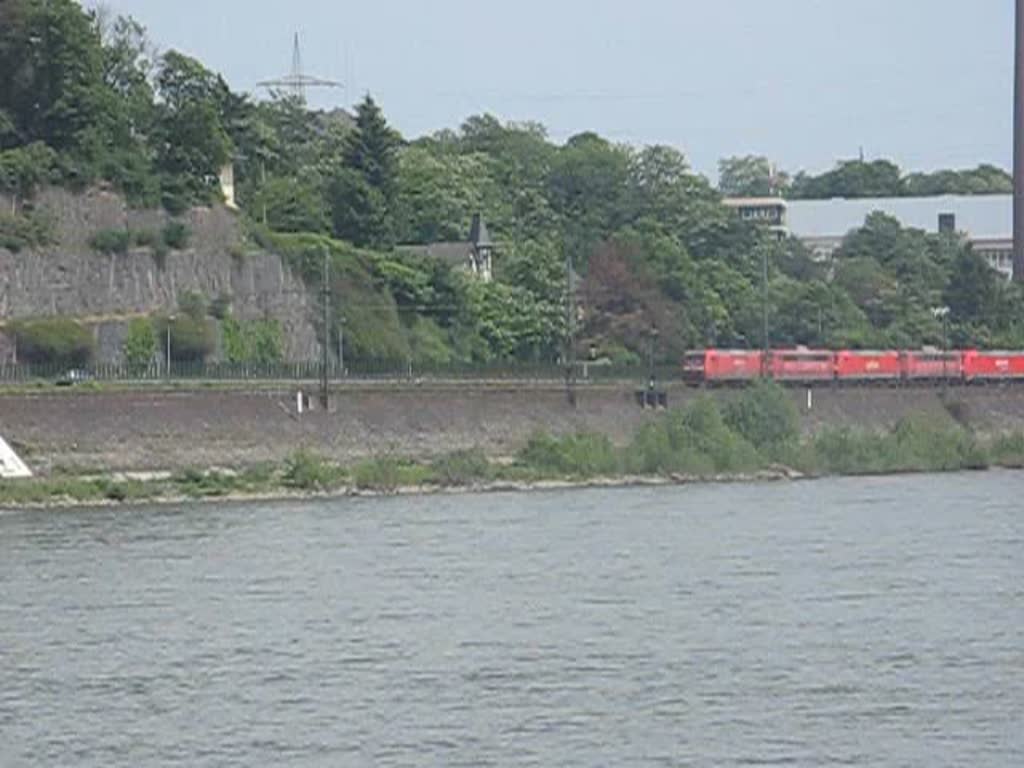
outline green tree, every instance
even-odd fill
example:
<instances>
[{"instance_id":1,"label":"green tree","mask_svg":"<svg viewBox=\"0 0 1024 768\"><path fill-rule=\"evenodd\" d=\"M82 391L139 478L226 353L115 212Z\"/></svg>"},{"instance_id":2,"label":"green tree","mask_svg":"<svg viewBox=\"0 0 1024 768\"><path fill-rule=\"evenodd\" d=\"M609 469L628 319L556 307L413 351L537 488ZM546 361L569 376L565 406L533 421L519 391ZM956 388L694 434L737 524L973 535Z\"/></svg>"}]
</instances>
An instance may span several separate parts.
<instances>
[{"instance_id":1,"label":"green tree","mask_svg":"<svg viewBox=\"0 0 1024 768\"><path fill-rule=\"evenodd\" d=\"M57 150L77 151L82 149L83 136L94 124L104 122L102 84L102 52L99 37L89 16L72 0L11 0L0 5L0 71L4 72L5 87L0 90L0 106L13 124L13 133L23 141L43 141Z\"/></svg>"},{"instance_id":2,"label":"green tree","mask_svg":"<svg viewBox=\"0 0 1024 768\"><path fill-rule=\"evenodd\" d=\"M633 218L632 202L628 196L631 155L627 148L615 146L593 133L584 133L572 137L553 159L549 187L552 206L562 220L568 246L573 252L580 264L584 264L592 251L605 239Z\"/></svg>"},{"instance_id":3,"label":"green tree","mask_svg":"<svg viewBox=\"0 0 1024 768\"><path fill-rule=\"evenodd\" d=\"M274 177L261 184L255 192L251 201L252 212L258 215L265 215L266 224L277 232L326 232L329 228L328 215L324 195L315 179L304 180L294 177Z\"/></svg>"},{"instance_id":4,"label":"green tree","mask_svg":"<svg viewBox=\"0 0 1024 768\"><path fill-rule=\"evenodd\" d=\"M395 203L395 232L397 241L408 243L426 243L465 239L473 213L492 210L498 207L492 190L485 158L478 154L462 154L432 151L428 146L420 144L407 147L399 154L397 192Z\"/></svg>"},{"instance_id":5,"label":"green tree","mask_svg":"<svg viewBox=\"0 0 1024 768\"><path fill-rule=\"evenodd\" d=\"M465 120L457 136L442 135L433 137L430 144L439 152L456 152L485 158L489 177L495 187L500 203L496 201L487 206L488 218L497 230L512 233L517 240L550 238L556 234L557 221L547 185L558 149L548 141L545 129L537 123L502 123L492 115L476 115Z\"/></svg>"},{"instance_id":6,"label":"green tree","mask_svg":"<svg viewBox=\"0 0 1024 768\"><path fill-rule=\"evenodd\" d=\"M189 201L208 201L219 197L219 172L231 155L232 145L223 121L222 107L230 93L223 80L203 67L198 61L172 50L162 57L156 82L162 101L159 108L157 126L158 142L157 165L172 183L166 185L171 194L184 194Z\"/></svg>"},{"instance_id":7,"label":"green tree","mask_svg":"<svg viewBox=\"0 0 1024 768\"><path fill-rule=\"evenodd\" d=\"M967 248L962 248L953 263L950 279L945 292L945 301L951 312L951 319L958 323L976 323L987 324L993 321L999 308L1001 276L980 257Z\"/></svg>"},{"instance_id":8,"label":"green tree","mask_svg":"<svg viewBox=\"0 0 1024 768\"><path fill-rule=\"evenodd\" d=\"M278 320L268 319L244 322L227 315L221 323L223 335L224 353L228 362L268 365L280 362L283 355L283 334Z\"/></svg>"},{"instance_id":9,"label":"green tree","mask_svg":"<svg viewBox=\"0 0 1024 768\"><path fill-rule=\"evenodd\" d=\"M41 142L34 142L27 145L8 150L0 151L0 190L24 199L32 197L40 186L52 180L57 166L57 155L50 147Z\"/></svg>"},{"instance_id":10,"label":"green tree","mask_svg":"<svg viewBox=\"0 0 1024 768\"><path fill-rule=\"evenodd\" d=\"M765 197L783 194L790 183L785 173L776 173L773 165L766 157L750 155L739 157L731 157L723 159L719 162L719 190L723 195L733 197Z\"/></svg>"},{"instance_id":11,"label":"green tree","mask_svg":"<svg viewBox=\"0 0 1024 768\"><path fill-rule=\"evenodd\" d=\"M961 195L1009 194L1013 192L1012 176L1004 170L991 165L981 165L971 170L941 170L931 173L915 173L907 176L904 183L906 196Z\"/></svg>"},{"instance_id":12,"label":"green tree","mask_svg":"<svg viewBox=\"0 0 1024 768\"><path fill-rule=\"evenodd\" d=\"M819 176L812 176L801 172L794 179L788 196L795 199L827 199L836 198L897 197L905 194L901 169L889 160L864 161L860 160L841 161L836 168Z\"/></svg>"},{"instance_id":13,"label":"green tree","mask_svg":"<svg viewBox=\"0 0 1024 768\"><path fill-rule=\"evenodd\" d=\"M397 154L401 138L388 124L382 112L371 96L367 96L356 108L356 127L348 136L343 155L343 166L338 169L328 187L328 192L335 234L357 245L371 245L384 246L391 243L393 238L392 218L398 169Z\"/></svg>"},{"instance_id":14,"label":"green tree","mask_svg":"<svg viewBox=\"0 0 1024 768\"><path fill-rule=\"evenodd\" d=\"M342 167L330 181L327 192L334 235L359 247L376 246L383 247L393 240L387 197L380 190L372 186L363 175L354 169Z\"/></svg>"},{"instance_id":15,"label":"green tree","mask_svg":"<svg viewBox=\"0 0 1024 768\"><path fill-rule=\"evenodd\" d=\"M401 141L400 135L389 126L380 108L369 94L356 108L356 127L350 136L343 155L346 166L359 172L371 186L379 190L387 196L393 194L397 176L397 154Z\"/></svg>"},{"instance_id":16,"label":"green tree","mask_svg":"<svg viewBox=\"0 0 1024 768\"><path fill-rule=\"evenodd\" d=\"M96 344L93 332L83 325L69 318L46 318L41 320L25 321L14 324L13 329L20 361L35 364L74 367L87 366L94 358Z\"/></svg>"},{"instance_id":17,"label":"green tree","mask_svg":"<svg viewBox=\"0 0 1024 768\"><path fill-rule=\"evenodd\" d=\"M154 334L152 322L148 319L136 318L129 322L123 348L124 357L130 371L137 374L146 371L154 361L157 351L157 341Z\"/></svg>"}]
</instances>

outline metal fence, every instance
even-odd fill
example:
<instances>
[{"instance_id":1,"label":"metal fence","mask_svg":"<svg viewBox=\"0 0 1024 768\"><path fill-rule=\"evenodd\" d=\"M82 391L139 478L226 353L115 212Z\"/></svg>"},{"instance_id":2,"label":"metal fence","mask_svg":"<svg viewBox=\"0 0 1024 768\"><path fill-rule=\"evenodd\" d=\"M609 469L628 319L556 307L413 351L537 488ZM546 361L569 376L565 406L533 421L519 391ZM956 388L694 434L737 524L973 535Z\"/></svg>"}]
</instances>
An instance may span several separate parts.
<instances>
[{"instance_id":1,"label":"metal fence","mask_svg":"<svg viewBox=\"0 0 1024 768\"><path fill-rule=\"evenodd\" d=\"M248 363L174 363L169 367L155 364L147 367L107 364L71 369L65 366L22 364L0 364L0 384L50 383L71 385L90 381L151 383L188 382L304 382L320 380L323 368L319 362L262 364ZM336 365L327 366L327 377L334 383L349 381L515 381L566 382L570 372L563 366L552 364L499 363L482 365L453 364L449 365L427 365L411 363L407 360L369 360L350 362L343 371ZM629 380L647 383L652 371L646 367L624 367L578 363L571 378L580 383L620 380ZM663 365L653 372L658 382L679 378L679 368Z\"/></svg>"}]
</instances>

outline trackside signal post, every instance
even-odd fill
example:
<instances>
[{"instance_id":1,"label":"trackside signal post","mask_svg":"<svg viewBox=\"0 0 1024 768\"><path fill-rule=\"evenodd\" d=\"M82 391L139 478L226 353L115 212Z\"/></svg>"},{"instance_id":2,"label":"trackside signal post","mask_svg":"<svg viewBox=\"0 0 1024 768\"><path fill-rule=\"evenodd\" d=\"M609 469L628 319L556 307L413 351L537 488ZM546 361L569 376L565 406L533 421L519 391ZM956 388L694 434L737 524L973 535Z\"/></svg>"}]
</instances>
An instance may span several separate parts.
<instances>
[{"instance_id":1,"label":"trackside signal post","mask_svg":"<svg viewBox=\"0 0 1024 768\"><path fill-rule=\"evenodd\" d=\"M571 250L566 247L566 348L565 353L566 375L566 392L569 405L575 409L577 405L576 386L576 312L575 277L573 261Z\"/></svg>"},{"instance_id":2,"label":"trackside signal post","mask_svg":"<svg viewBox=\"0 0 1024 768\"><path fill-rule=\"evenodd\" d=\"M330 254L329 249L323 247L322 282L323 326L323 336L321 346L320 384L320 396L321 404L325 413L329 410L329 383L330 327L331 298L330 293Z\"/></svg>"},{"instance_id":3,"label":"trackside signal post","mask_svg":"<svg viewBox=\"0 0 1024 768\"><path fill-rule=\"evenodd\" d=\"M762 345L762 377L767 378L770 370L770 340L769 317L768 284L768 277L769 273L768 262L768 250L762 244L761 248L762 256L762 308L763 322Z\"/></svg>"}]
</instances>

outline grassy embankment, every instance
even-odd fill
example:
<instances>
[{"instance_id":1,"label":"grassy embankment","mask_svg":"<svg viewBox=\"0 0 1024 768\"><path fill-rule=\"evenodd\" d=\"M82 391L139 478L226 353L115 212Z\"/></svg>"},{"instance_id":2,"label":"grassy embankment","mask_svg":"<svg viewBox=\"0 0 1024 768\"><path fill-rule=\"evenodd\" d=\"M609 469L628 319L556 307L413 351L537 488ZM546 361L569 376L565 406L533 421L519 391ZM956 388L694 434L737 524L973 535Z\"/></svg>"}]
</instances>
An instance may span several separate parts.
<instances>
[{"instance_id":1,"label":"grassy embankment","mask_svg":"<svg viewBox=\"0 0 1024 768\"><path fill-rule=\"evenodd\" d=\"M191 470L165 478L146 481L66 475L0 484L0 505L118 502L344 492L392 492L402 488L430 489L516 487L547 481L585 482L603 478L659 478L670 482L755 478L766 472L815 476L961 471L1001 467L1024 468L1024 432L985 440L951 418L911 416L889 430L830 429L804 440L800 438L798 414L785 392L770 384L753 389L723 408L710 398L701 398L641 429L626 447L615 446L606 436L591 434L557 437L536 434L511 461L495 462L474 451L459 452L428 461L388 455L349 466L336 465L311 452L297 452L283 466L265 465L237 471Z\"/></svg>"}]
</instances>

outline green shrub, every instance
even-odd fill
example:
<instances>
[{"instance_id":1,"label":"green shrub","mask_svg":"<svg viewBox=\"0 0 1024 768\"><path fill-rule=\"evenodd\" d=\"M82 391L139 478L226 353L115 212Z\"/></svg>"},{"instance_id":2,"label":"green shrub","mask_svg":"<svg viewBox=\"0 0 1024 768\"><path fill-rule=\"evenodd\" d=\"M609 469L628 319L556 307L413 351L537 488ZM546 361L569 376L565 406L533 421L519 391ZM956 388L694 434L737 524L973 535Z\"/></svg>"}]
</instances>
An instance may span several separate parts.
<instances>
[{"instance_id":1,"label":"green shrub","mask_svg":"<svg viewBox=\"0 0 1024 768\"><path fill-rule=\"evenodd\" d=\"M1014 468L1024 468L1024 431L1011 434L1001 435L992 442L990 452L993 463L1003 467Z\"/></svg>"},{"instance_id":2,"label":"green shrub","mask_svg":"<svg viewBox=\"0 0 1024 768\"><path fill-rule=\"evenodd\" d=\"M358 464L353 470L352 476L355 486L360 489L390 492L404 486L413 486L427 483L431 478L430 468L419 465L411 461L391 456L382 456Z\"/></svg>"},{"instance_id":3,"label":"green shrub","mask_svg":"<svg viewBox=\"0 0 1024 768\"><path fill-rule=\"evenodd\" d=\"M216 344L215 334L210 324L204 316L198 319L189 316L179 316L171 320L165 317L158 319L155 324L159 340L166 340L169 328L170 338L171 358L173 362L184 363L196 363L205 361L213 352Z\"/></svg>"},{"instance_id":4,"label":"green shrub","mask_svg":"<svg viewBox=\"0 0 1024 768\"><path fill-rule=\"evenodd\" d=\"M199 293L192 290L181 295L178 302L179 311L195 320L199 320L207 316L207 303L205 297Z\"/></svg>"},{"instance_id":5,"label":"green shrub","mask_svg":"<svg viewBox=\"0 0 1024 768\"><path fill-rule=\"evenodd\" d=\"M0 190L25 198L31 197L41 185L54 180L58 158L57 153L43 142L37 141L29 144L11 149L0 151ZM3 126L3 115L0 115L0 126Z\"/></svg>"},{"instance_id":6,"label":"green shrub","mask_svg":"<svg viewBox=\"0 0 1024 768\"><path fill-rule=\"evenodd\" d=\"M872 474L898 472L939 472L986 468L990 462L989 454L973 435L952 422L936 419L928 414L917 414L905 418L892 431L884 432L844 428L825 430L813 439L808 455L812 465L804 468L821 473L843 475Z\"/></svg>"},{"instance_id":7,"label":"green shrub","mask_svg":"<svg viewBox=\"0 0 1024 768\"><path fill-rule=\"evenodd\" d=\"M743 392L738 398L727 405L724 414L726 424L733 430L759 449L771 446L781 446L797 441L800 433L800 420L796 407L787 392L775 382L761 381Z\"/></svg>"},{"instance_id":8,"label":"green shrub","mask_svg":"<svg viewBox=\"0 0 1024 768\"><path fill-rule=\"evenodd\" d=\"M147 370L152 363L157 351L157 342L153 329L153 324L149 319L137 318L129 322L123 348L124 357L130 371L135 374L141 373Z\"/></svg>"},{"instance_id":9,"label":"green shrub","mask_svg":"<svg viewBox=\"0 0 1024 768\"><path fill-rule=\"evenodd\" d=\"M210 303L208 310L210 316L222 321L229 317L231 309L232 299L230 294L222 292L215 298Z\"/></svg>"},{"instance_id":10,"label":"green shrub","mask_svg":"<svg viewBox=\"0 0 1024 768\"><path fill-rule=\"evenodd\" d=\"M35 364L74 367L87 366L93 359L96 344L93 331L70 318L48 318L43 320L25 321L14 324L13 328L18 350L19 359L25 362Z\"/></svg>"},{"instance_id":11,"label":"green shrub","mask_svg":"<svg viewBox=\"0 0 1024 768\"><path fill-rule=\"evenodd\" d=\"M478 450L466 450L451 453L439 458L432 462L431 467L432 479L439 485L447 487L462 487L489 480L493 474L491 465L487 458Z\"/></svg>"},{"instance_id":12,"label":"green shrub","mask_svg":"<svg viewBox=\"0 0 1024 768\"><path fill-rule=\"evenodd\" d=\"M189 227L181 221L171 221L166 224L163 229L161 234L161 238L164 244L169 248L173 250L183 250L188 247L191 235Z\"/></svg>"},{"instance_id":13,"label":"green shrub","mask_svg":"<svg viewBox=\"0 0 1024 768\"><path fill-rule=\"evenodd\" d=\"M12 214L5 212L0 212L0 247L16 253L24 249L45 246L54 241L54 224L52 219L45 211L33 211L29 213Z\"/></svg>"},{"instance_id":14,"label":"green shrub","mask_svg":"<svg viewBox=\"0 0 1024 768\"><path fill-rule=\"evenodd\" d=\"M414 365L429 367L441 367L449 365L452 361L453 355L445 332L436 322L428 318L417 317L412 321L408 332L410 348Z\"/></svg>"},{"instance_id":15,"label":"green shrub","mask_svg":"<svg viewBox=\"0 0 1024 768\"><path fill-rule=\"evenodd\" d=\"M895 469L901 471L952 471L987 466L987 457L973 436L959 425L922 414L904 418L893 431L898 459Z\"/></svg>"},{"instance_id":16,"label":"green shrub","mask_svg":"<svg viewBox=\"0 0 1024 768\"><path fill-rule=\"evenodd\" d=\"M627 466L631 472L645 475L688 474L698 476L706 476L714 473L715 467L712 459L698 451L695 445L679 437L678 430L671 427L668 423L663 422L644 426L633 439L627 452Z\"/></svg>"},{"instance_id":17,"label":"green shrub","mask_svg":"<svg viewBox=\"0 0 1024 768\"><path fill-rule=\"evenodd\" d=\"M845 475L866 474L884 472L896 464L893 442L884 434L847 428L825 429L813 438L808 458L809 464L805 464L801 469L817 473Z\"/></svg>"},{"instance_id":18,"label":"green shrub","mask_svg":"<svg viewBox=\"0 0 1024 768\"><path fill-rule=\"evenodd\" d=\"M133 244L139 247L155 248L161 241L160 235L153 230L149 229L131 230L131 240Z\"/></svg>"},{"instance_id":19,"label":"green shrub","mask_svg":"<svg viewBox=\"0 0 1024 768\"><path fill-rule=\"evenodd\" d=\"M336 297L345 297L345 302L333 302L335 314L331 324L332 339L336 339L341 315L344 314L345 351L347 360L409 360L411 351L407 332L401 322L398 306L392 293L376 273L376 262L380 255L357 249L348 244L315 234L289 235L271 233L259 225L250 225L249 234L260 246L281 256L311 287L320 288L324 255L329 257L332 294Z\"/></svg>"},{"instance_id":20,"label":"green shrub","mask_svg":"<svg viewBox=\"0 0 1024 768\"><path fill-rule=\"evenodd\" d=\"M339 470L326 462L321 456L306 450L299 450L292 454L286 462L283 477L283 481L286 487L301 490L327 490L336 486L342 474Z\"/></svg>"},{"instance_id":21,"label":"green shrub","mask_svg":"<svg viewBox=\"0 0 1024 768\"><path fill-rule=\"evenodd\" d=\"M181 215L188 210L192 202L191 196L183 180L179 177L168 174L164 174L161 179L160 199L162 205L167 212L173 216Z\"/></svg>"},{"instance_id":22,"label":"green shrub","mask_svg":"<svg viewBox=\"0 0 1024 768\"><path fill-rule=\"evenodd\" d=\"M558 438L543 434L534 435L518 455L518 461L543 476L559 476L591 477L616 474L621 468L620 458L610 439L603 435L582 433L576 435Z\"/></svg>"},{"instance_id":23,"label":"green shrub","mask_svg":"<svg viewBox=\"0 0 1024 768\"><path fill-rule=\"evenodd\" d=\"M180 493L191 498L217 498L227 496L240 489L243 484L238 474L218 471L202 471L190 468L174 476L171 481L175 489Z\"/></svg>"},{"instance_id":24,"label":"green shrub","mask_svg":"<svg viewBox=\"0 0 1024 768\"><path fill-rule=\"evenodd\" d=\"M228 315L221 323L225 356L228 361L234 363L248 363L266 365L280 362L283 356L283 335L279 322L273 319L242 322Z\"/></svg>"},{"instance_id":25,"label":"green shrub","mask_svg":"<svg viewBox=\"0 0 1024 768\"><path fill-rule=\"evenodd\" d=\"M158 270L163 271L166 269L166 261L169 250L167 246L160 239L153 248L152 255L154 262Z\"/></svg>"},{"instance_id":26,"label":"green shrub","mask_svg":"<svg viewBox=\"0 0 1024 768\"><path fill-rule=\"evenodd\" d=\"M627 464L633 471L648 474L689 474L703 476L719 473L752 471L763 465L764 461L755 448L743 437L730 429L715 401L709 397L700 397L684 409L671 412L655 423L645 426L634 439L627 453Z\"/></svg>"},{"instance_id":27,"label":"green shrub","mask_svg":"<svg viewBox=\"0 0 1024 768\"><path fill-rule=\"evenodd\" d=\"M128 229L105 229L94 233L89 240L90 247L99 253L106 254L125 254L132 245L133 235Z\"/></svg>"}]
</instances>

